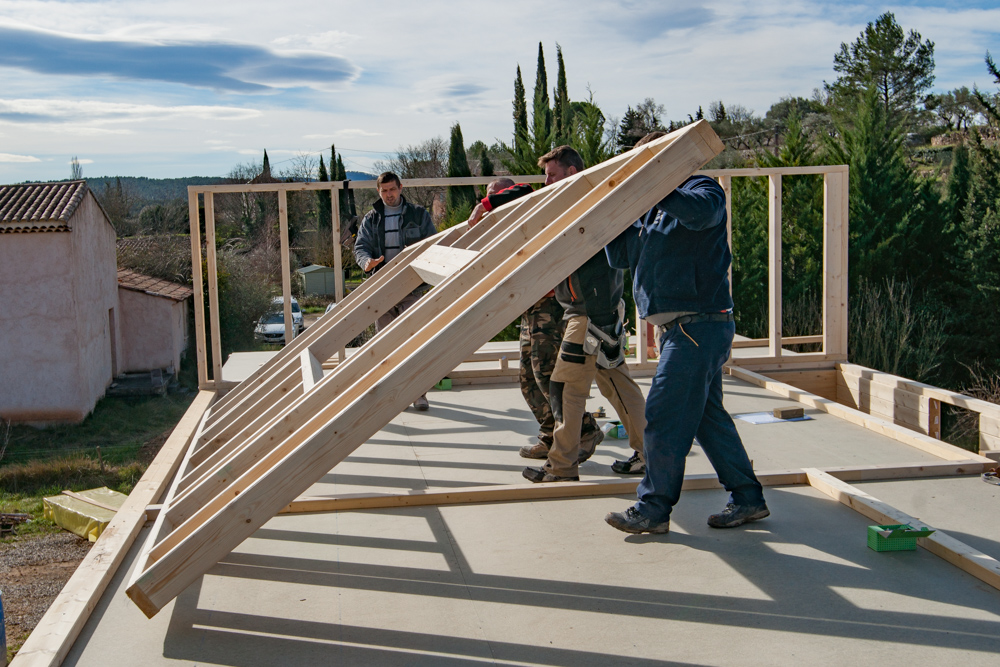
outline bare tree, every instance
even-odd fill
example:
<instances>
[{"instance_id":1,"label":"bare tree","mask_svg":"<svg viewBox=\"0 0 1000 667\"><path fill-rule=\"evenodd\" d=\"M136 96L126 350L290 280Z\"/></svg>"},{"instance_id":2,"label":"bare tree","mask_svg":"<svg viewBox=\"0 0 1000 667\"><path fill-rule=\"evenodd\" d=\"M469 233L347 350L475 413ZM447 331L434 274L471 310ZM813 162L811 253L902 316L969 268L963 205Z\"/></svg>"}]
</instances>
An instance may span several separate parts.
<instances>
[{"instance_id":1,"label":"bare tree","mask_svg":"<svg viewBox=\"0 0 1000 667\"><path fill-rule=\"evenodd\" d=\"M73 156L70 161L71 171L71 180L82 180L83 176L82 167L77 157L78 156Z\"/></svg>"},{"instance_id":2,"label":"bare tree","mask_svg":"<svg viewBox=\"0 0 1000 667\"><path fill-rule=\"evenodd\" d=\"M395 156L386 161L378 161L373 165L378 172L390 171L395 173L402 179L431 178L444 178L447 173L449 145L440 137L436 137L419 144L399 148ZM430 210L433 206L433 202L441 195L443 188L408 188L405 194L408 199Z\"/></svg>"}]
</instances>

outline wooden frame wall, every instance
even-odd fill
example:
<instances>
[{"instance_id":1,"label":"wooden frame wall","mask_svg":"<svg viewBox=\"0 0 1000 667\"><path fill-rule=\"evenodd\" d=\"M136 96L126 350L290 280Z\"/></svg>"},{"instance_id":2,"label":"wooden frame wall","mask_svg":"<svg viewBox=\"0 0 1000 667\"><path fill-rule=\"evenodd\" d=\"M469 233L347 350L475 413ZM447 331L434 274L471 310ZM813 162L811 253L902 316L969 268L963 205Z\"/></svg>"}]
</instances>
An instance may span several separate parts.
<instances>
[{"instance_id":1,"label":"wooden frame wall","mask_svg":"<svg viewBox=\"0 0 1000 667\"><path fill-rule=\"evenodd\" d=\"M733 347L763 350L758 354L736 357L731 363L757 370L800 368L833 368L835 363L847 361L847 317L848 167L828 166L702 170L697 172L717 179L725 192L730 240L732 228L732 178L765 177L769 182L769 334L768 338L737 341ZM278 192L282 266L282 289L286 321L291 321L291 294L286 197L289 192L331 190L333 203L332 231L334 242L340 244L339 198L345 182L328 182L195 186L188 187L191 216L192 262L200 267L202 253L198 218L199 196L204 197L207 276L209 284L209 311L207 320L204 311L204 289L200 272L196 268L194 282L195 332L200 388L225 392L235 385L222 380L222 372L215 248L214 193ZM782 219L781 205L783 178L821 174L824 179L824 214L822 331L809 336L783 337L781 329L782 259L781 255ZM656 361L648 359L645 323L635 312L636 338L633 355L628 360L631 369L641 375L655 369ZM407 179L402 182L405 187L487 184L492 177L442 179ZM470 381L513 381L517 373L501 363L494 372L482 371L473 373ZM787 346L807 343L822 343L821 352L802 354L788 353ZM335 302L342 302L344 290L341 267L337 266ZM328 364L346 359L342 347L318 362ZM349 186L356 189L375 188L375 181L352 181ZM545 176L515 176L522 182L541 183ZM286 327L286 344L293 339L293 327ZM206 322L212 334L210 351L206 335ZM475 355L470 355L469 361L482 360Z\"/></svg>"}]
</instances>

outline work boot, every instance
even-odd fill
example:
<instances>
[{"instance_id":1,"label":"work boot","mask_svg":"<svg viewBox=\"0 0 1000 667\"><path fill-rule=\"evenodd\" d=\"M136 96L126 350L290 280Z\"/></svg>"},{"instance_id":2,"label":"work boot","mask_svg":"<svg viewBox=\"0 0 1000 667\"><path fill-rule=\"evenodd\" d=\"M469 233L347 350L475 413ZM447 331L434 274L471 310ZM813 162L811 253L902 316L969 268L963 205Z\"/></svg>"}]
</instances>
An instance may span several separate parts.
<instances>
[{"instance_id":1,"label":"work boot","mask_svg":"<svg viewBox=\"0 0 1000 667\"><path fill-rule=\"evenodd\" d=\"M413 404L414 408L419 411L427 411L429 408L429 402L425 395L421 395Z\"/></svg>"},{"instance_id":2,"label":"work boot","mask_svg":"<svg viewBox=\"0 0 1000 667\"><path fill-rule=\"evenodd\" d=\"M645 463L638 452L633 452L632 456L627 461L617 461L613 462L611 467L614 472L619 474L634 475L644 475L646 468Z\"/></svg>"},{"instance_id":3,"label":"work boot","mask_svg":"<svg viewBox=\"0 0 1000 667\"><path fill-rule=\"evenodd\" d=\"M532 445L526 445L521 447L519 451L519 455L524 458L535 459L547 459L549 450L551 446L551 442L546 442L541 440Z\"/></svg>"},{"instance_id":4,"label":"work boot","mask_svg":"<svg viewBox=\"0 0 1000 667\"><path fill-rule=\"evenodd\" d=\"M589 459L595 452L597 447L604 439L604 433L599 429L595 429L592 433L588 434L581 438L579 453L578 458L578 463L582 463Z\"/></svg>"},{"instance_id":5,"label":"work boot","mask_svg":"<svg viewBox=\"0 0 1000 667\"><path fill-rule=\"evenodd\" d=\"M758 506L740 505L730 502L721 513L711 515L708 519L708 525L715 528L728 528L735 527L750 522L765 518L770 514L766 504L756 505Z\"/></svg>"},{"instance_id":6,"label":"work boot","mask_svg":"<svg viewBox=\"0 0 1000 667\"><path fill-rule=\"evenodd\" d=\"M655 522L643 515L633 506L628 508L625 512L611 512L606 515L605 520L609 525L624 532L636 534L644 533L659 534L669 533L669 519L662 522Z\"/></svg>"},{"instance_id":7,"label":"work boot","mask_svg":"<svg viewBox=\"0 0 1000 667\"><path fill-rule=\"evenodd\" d=\"M522 476L532 482L539 483L579 481L579 476L556 476L546 472L544 468L540 468L526 467L522 473Z\"/></svg>"}]
</instances>

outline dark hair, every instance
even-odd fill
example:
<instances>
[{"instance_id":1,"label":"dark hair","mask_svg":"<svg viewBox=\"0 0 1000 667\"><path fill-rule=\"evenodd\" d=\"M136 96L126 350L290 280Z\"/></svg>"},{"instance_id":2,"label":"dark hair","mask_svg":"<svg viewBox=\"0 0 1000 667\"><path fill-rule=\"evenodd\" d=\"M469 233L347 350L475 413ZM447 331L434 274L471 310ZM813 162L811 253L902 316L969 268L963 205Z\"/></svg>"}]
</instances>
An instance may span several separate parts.
<instances>
[{"instance_id":1,"label":"dark hair","mask_svg":"<svg viewBox=\"0 0 1000 667\"><path fill-rule=\"evenodd\" d=\"M649 133L637 142L634 147L638 147L644 145L667 135L667 132L661 131L655 131Z\"/></svg>"},{"instance_id":2,"label":"dark hair","mask_svg":"<svg viewBox=\"0 0 1000 667\"><path fill-rule=\"evenodd\" d=\"M394 172L386 171L379 175L376 181L376 186L378 190L383 185L390 182L394 182L399 187L401 187L401 182L399 177Z\"/></svg>"},{"instance_id":3,"label":"dark hair","mask_svg":"<svg viewBox=\"0 0 1000 667\"><path fill-rule=\"evenodd\" d=\"M578 173L585 169L584 163L579 153L571 147L567 145L563 145L554 149L542 156L538 160L538 167L544 167L549 162L553 160L565 168L574 167Z\"/></svg>"}]
</instances>

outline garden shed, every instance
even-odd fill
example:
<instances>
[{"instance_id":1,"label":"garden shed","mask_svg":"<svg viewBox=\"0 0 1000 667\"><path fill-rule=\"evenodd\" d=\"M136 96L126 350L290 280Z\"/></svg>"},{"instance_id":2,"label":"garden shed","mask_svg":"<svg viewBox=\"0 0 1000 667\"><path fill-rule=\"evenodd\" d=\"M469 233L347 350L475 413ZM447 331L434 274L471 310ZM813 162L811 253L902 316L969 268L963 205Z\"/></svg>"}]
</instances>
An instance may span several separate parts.
<instances>
[{"instance_id":1,"label":"garden shed","mask_svg":"<svg viewBox=\"0 0 1000 667\"><path fill-rule=\"evenodd\" d=\"M316 264L295 270L302 276L304 287L304 294L309 295L334 295L336 282L336 269Z\"/></svg>"},{"instance_id":2,"label":"garden shed","mask_svg":"<svg viewBox=\"0 0 1000 667\"><path fill-rule=\"evenodd\" d=\"M0 417L19 422L81 421L92 409L119 370L120 344L116 274L115 229L84 180L67 182L0 185Z\"/></svg>"},{"instance_id":3,"label":"garden shed","mask_svg":"<svg viewBox=\"0 0 1000 667\"><path fill-rule=\"evenodd\" d=\"M190 287L176 283L148 276L126 269L118 269L119 302L121 309L122 358L120 372L135 372L165 369L175 374L188 342L188 301L193 293Z\"/></svg>"}]
</instances>

